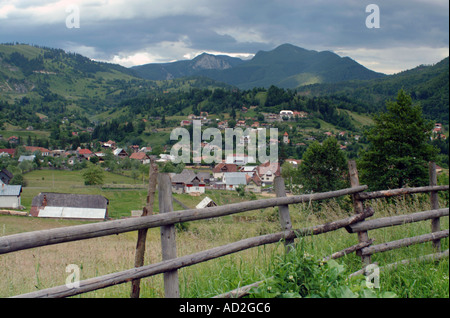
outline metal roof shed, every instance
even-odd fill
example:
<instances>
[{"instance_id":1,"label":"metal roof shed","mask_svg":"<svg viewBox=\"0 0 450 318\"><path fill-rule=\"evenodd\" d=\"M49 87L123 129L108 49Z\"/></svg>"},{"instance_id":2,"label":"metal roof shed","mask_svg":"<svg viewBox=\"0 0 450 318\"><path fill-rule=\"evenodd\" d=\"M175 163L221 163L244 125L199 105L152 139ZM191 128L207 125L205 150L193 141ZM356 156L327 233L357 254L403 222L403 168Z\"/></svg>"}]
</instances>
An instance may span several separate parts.
<instances>
[{"instance_id":1,"label":"metal roof shed","mask_svg":"<svg viewBox=\"0 0 450 318\"><path fill-rule=\"evenodd\" d=\"M101 220L107 218L107 207L109 202L105 197L98 195L70 194L60 193L41 193L33 198L31 212L29 213L33 216L42 217L61 218L80 219Z\"/></svg>"}]
</instances>

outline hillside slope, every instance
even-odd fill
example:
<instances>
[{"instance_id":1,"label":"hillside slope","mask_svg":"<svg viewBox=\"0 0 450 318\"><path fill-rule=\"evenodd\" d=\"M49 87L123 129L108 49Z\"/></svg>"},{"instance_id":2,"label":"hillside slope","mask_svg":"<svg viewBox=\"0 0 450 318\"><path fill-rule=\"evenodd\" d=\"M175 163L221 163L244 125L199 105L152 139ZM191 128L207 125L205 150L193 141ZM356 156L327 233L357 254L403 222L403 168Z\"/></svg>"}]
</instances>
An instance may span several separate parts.
<instances>
[{"instance_id":1,"label":"hillside slope","mask_svg":"<svg viewBox=\"0 0 450 318\"><path fill-rule=\"evenodd\" d=\"M342 58L334 53L327 51L319 52L300 48L290 44L283 44L271 51L259 51L250 61L243 61L239 59L221 56L202 55L192 60L161 64L148 64L131 68L144 78L157 80L180 77L190 75L202 75L244 89L250 89L254 87L268 87L272 85L284 88L294 88L304 85L318 83L331 83L355 79L363 80L368 79L380 78L385 75L368 69L347 57ZM215 63L209 67L194 67L199 59L204 60L206 56Z\"/></svg>"},{"instance_id":2,"label":"hillside slope","mask_svg":"<svg viewBox=\"0 0 450 318\"><path fill-rule=\"evenodd\" d=\"M376 111L384 109L387 100L392 99L397 94L400 89L404 89L413 98L413 102L421 104L425 117L446 123L449 121L449 59L448 57L434 65L422 65L410 70L378 79L362 81L346 81L338 83L317 84L299 88L299 93L310 96L326 96L333 95L345 99L350 99L361 105L361 108L356 111Z\"/></svg>"}]
</instances>

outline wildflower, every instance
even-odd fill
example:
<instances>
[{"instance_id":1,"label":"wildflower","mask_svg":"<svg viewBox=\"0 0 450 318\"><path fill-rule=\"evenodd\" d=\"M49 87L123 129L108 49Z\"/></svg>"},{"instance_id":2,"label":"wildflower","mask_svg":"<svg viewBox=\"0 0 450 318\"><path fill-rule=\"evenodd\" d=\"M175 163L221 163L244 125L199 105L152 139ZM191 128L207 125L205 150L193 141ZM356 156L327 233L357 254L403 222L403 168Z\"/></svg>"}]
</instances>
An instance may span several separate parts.
<instances>
[{"instance_id":1,"label":"wildflower","mask_svg":"<svg viewBox=\"0 0 450 318\"><path fill-rule=\"evenodd\" d=\"M291 275L289 276L289 280L295 281L294 280L294 279L293 275Z\"/></svg>"}]
</instances>

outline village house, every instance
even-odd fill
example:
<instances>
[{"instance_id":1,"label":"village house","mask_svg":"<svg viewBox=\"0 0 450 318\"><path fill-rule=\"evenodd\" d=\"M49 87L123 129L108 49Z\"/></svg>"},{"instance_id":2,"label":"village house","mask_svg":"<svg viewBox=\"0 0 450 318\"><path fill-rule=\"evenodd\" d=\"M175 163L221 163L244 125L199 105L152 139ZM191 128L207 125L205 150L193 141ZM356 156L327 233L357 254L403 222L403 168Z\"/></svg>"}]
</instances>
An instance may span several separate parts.
<instances>
[{"instance_id":1,"label":"village house","mask_svg":"<svg viewBox=\"0 0 450 318\"><path fill-rule=\"evenodd\" d=\"M259 177L260 177L263 186L273 184L274 180L275 177L280 175L281 171L280 170L280 166L278 162L273 162L272 164L269 160L268 162L262 164L258 166L257 171Z\"/></svg>"},{"instance_id":2,"label":"village house","mask_svg":"<svg viewBox=\"0 0 450 318\"><path fill-rule=\"evenodd\" d=\"M8 139L8 143L11 144L18 144L19 142L19 137L15 136L10 136Z\"/></svg>"},{"instance_id":3,"label":"village house","mask_svg":"<svg viewBox=\"0 0 450 318\"><path fill-rule=\"evenodd\" d=\"M1 181L0 182L0 208L18 209L21 208L21 198L22 186L20 185L10 185L6 184Z\"/></svg>"},{"instance_id":4,"label":"village house","mask_svg":"<svg viewBox=\"0 0 450 318\"><path fill-rule=\"evenodd\" d=\"M289 118L289 119L293 117L294 115L293 111L289 110L281 110L280 113L279 113L282 118L285 117Z\"/></svg>"},{"instance_id":5,"label":"village house","mask_svg":"<svg viewBox=\"0 0 450 318\"><path fill-rule=\"evenodd\" d=\"M245 173L247 175L251 177L256 174L257 170L257 166L243 166L239 168L239 172Z\"/></svg>"},{"instance_id":6,"label":"village house","mask_svg":"<svg viewBox=\"0 0 450 318\"><path fill-rule=\"evenodd\" d=\"M143 147L138 151L140 152L147 153L152 152L152 147L150 146L145 146L147 147Z\"/></svg>"},{"instance_id":7,"label":"village house","mask_svg":"<svg viewBox=\"0 0 450 318\"><path fill-rule=\"evenodd\" d=\"M308 117L308 113L303 111L295 111L293 112L294 118L306 118Z\"/></svg>"},{"instance_id":8,"label":"village house","mask_svg":"<svg viewBox=\"0 0 450 318\"><path fill-rule=\"evenodd\" d=\"M237 172L226 172L228 173L224 173L223 178L222 180L226 187L226 190L236 190L236 188L242 185L245 186L247 185L247 177L245 173Z\"/></svg>"},{"instance_id":9,"label":"village house","mask_svg":"<svg viewBox=\"0 0 450 318\"><path fill-rule=\"evenodd\" d=\"M0 183L2 183L8 185L13 177L13 174L6 169L5 168L0 171Z\"/></svg>"},{"instance_id":10,"label":"village house","mask_svg":"<svg viewBox=\"0 0 450 318\"><path fill-rule=\"evenodd\" d=\"M5 156L11 156L9 157L14 158L16 149L9 149L3 148L1 149L0 150L0 157Z\"/></svg>"},{"instance_id":11,"label":"village house","mask_svg":"<svg viewBox=\"0 0 450 318\"><path fill-rule=\"evenodd\" d=\"M259 176L255 173L251 178L249 175L246 175L246 179L247 183L245 189L245 191L249 191L259 193L262 191L261 186L262 186L262 182Z\"/></svg>"},{"instance_id":12,"label":"village house","mask_svg":"<svg viewBox=\"0 0 450 318\"><path fill-rule=\"evenodd\" d=\"M131 145L130 147L129 145L129 150L131 153L135 153L139 151L139 146L137 145Z\"/></svg>"},{"instance_id":13,"label":"village house","mask_svg":"<svg viewBox=\"0 0 450 318\"><path fill-rule=\"evenodd\" d=\"M194 194L200 194L205 192L205 184L193 171L188 169L184 169L180 174L170 173L172 185L172 191L179 194L183 193Z\"/></svg>"},{"instance_id":14,"label":"village house","mask_svg":"<svg viewBox=\"0 0 450 318\"><path fill-rule=\"evenodd\" d=\"M128 157L128 153L123 149L121 148L117 148L113 151L113 155L120 158L126 158Z\"/></svg>"},{"instance_id":15,"label":"village house","mask_svg":"<svg viewBox=\"0 0 450 318\"><path fill-rule=\"evenodd\" d=\"M218 163L213 169L213 176L215 180L224 178L223 177L223 174L229 172L236 172L238 171L237 166L238 165L234 164Z\"/></svg>"},{"instance_id":16,"label":"village house","mask_svg":"<svg viewBox=\"0 0 450 318\"><path fill-rule=\"evenodd\" d=\"M293 159L286 159L285 162L287 162L291 164L294 168L298 168L300 165L302 161L303 160Z\"/></svg>"},{"instance_id":17,"label":"village house","mask_svg":"<svg viewBox=\"0 0 450 318\"><path fill-rule=\"evenodd\" d=\"M81 158L89 160L92 157L96 155L92 152L92 151L88 149L84 149L78 148L76 152L77 152L77 155Z\"/></svg>"},{"instance_id":18,"label":"village house","mask_svg":"<svg viewBox=\"0 0 450 318\"><path fill-rule=\"evenodd\" d=\"M246 123L245 120L238 120L236 124L236 127L242 127L242 128L246 127Z\"/></svg>"},{"instance_id":19,"label":"village house","mask_svg":"<svg viewBox=\"0 0 450 318\"><path fill-rule=\"evenodd\" d=\"M33 160L37 157L34 155L25 156L27 155L21 155L18 160L19 164L20 163L24 161L35 161Z\"/></svg>"},{"instance_id":20,"label":"village house","mask_svg":"<svg viewBox=\"0 0 450 318\"><path fill-rule=\"evenodd\" d=\"M249 163L256 163L256 159L254 156L250 156L245 154L233 154L231 155L227 155L225 161L228 164L245 165Z\"/></svg>"},{"instance_id":21,"label":"village house","mask_svg":"<svg viewBox=\"0 0 450 318\"><path fill-rule=\"evenodd\" d=\"M149 164L150 162L150 158L146 153L142 152L135 152L137 153L132 153L129 158L134 160L138 160L143 164Z\"/></svg>"},{"instance_id":22,"label":"village house","mask_svg":"<svg viewBox=\"0 0 450 318\"><path fill-rule=\"evenodd\" d=\"M289 136L287 132L285 132L283 136L283 143L285 144L289 144Z\"/></svg>"},{"instance_id":23,"label":"village house","mask_svg":"<svg viewBox=\"0 0 450 318\"><path fill-rule=\"evenodd\" d=\"M101 144L103 145L100 145L104 148L116 149L116 143L114 141L110 140L108 141Z\"/></svg>"},{"instance_id":24,"label":"village house","mask_svg":"<svg viewBox=\"0 0 450 318\"><path fill-rule=\"evenodd\" d=\"M53 193L47 192L45 193L40 193L33 198L30 213L30 215L35 217L56 218L81 219L92 220L103 220L107 218L108 214L108 208L109 200L100 195L71 194L61 193Z\"/></svg>"},{"instance_id":25,"label":"village house","mask_svg":"<svg viewBox=\"0 0 450 318\"><path fill-rule=\"evenodd\" d=\"M25 145L25 150L30 152L33 153L38 152L43 156L49 156L51 153L52 152L48 149L42 147L26 146Z\"/></svg>"}]
</instances>

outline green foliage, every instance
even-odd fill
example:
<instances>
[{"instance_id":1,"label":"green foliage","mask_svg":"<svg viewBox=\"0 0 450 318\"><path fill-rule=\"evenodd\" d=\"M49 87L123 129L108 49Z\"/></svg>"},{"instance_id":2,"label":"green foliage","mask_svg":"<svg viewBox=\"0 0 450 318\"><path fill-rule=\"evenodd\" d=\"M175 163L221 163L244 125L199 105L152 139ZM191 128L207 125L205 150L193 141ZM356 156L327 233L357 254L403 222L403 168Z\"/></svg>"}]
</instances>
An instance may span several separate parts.
<instances>
[{"instance_id":1,"label":"green foliage","mask_svg":"<svg viewBox=\"0 0 450 318\"><path fill-rule=\"evenodd\" d=\"M311 255L305 252L301 243L297 247L285 255L277 258L275 261L272 277L267 279L260 285L256 289L251 292L250 297L261 298L393 298L397 296L393 293L375 288L369 288L366 283L365 279L362 275L348 279L349 273L346 272L346 267L333 260L325 262L316 259Z\"/></svg>"},{"instance_id":2,"label":"green foliage","mask_svg":"<svg viewBox=\"0 0 450 318\"><path fill-rule=\"evenodd\" d=\"M299 168L300 172L300 179L303 186L303 190L307 192L324 192L336 190L345 187L346 185L347 162L345 154L340 148L336 138L327 138L322 145L317 141L310 145L303 156L303 161Z\"/></svg>"},{"instance_id":3,"label":"green foliage","mask_svg":"<svg viewBox=\"0 0 450 318\"><path fill-rule=\"evenodd\" d=\"M84 180L84 184L87 185L102 185L104 182L104 172L99 166L89 163L87 169L82 172L82 176Z\"/></svg>"},{"instance_id":4,"label":"green foliage","mask_svg":"<svg viewBox=\"0 0 450 318\"><path fill-rule=\"evenodd\" d=\"M429 143L433 123L423 118L420 105L412 105L412 99L401 89L395 102L387 102L387 112L374 116L375 126L366 132L366 137L370 143L369 147L361 156L358 165L362 182L368 185L371 189L376 190L391 188L400 188L406 186L422 186L428 183L428 171L427 165L428 161L435 160L438 150Z\"/></svg>"}]
</instances>

